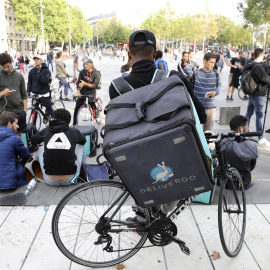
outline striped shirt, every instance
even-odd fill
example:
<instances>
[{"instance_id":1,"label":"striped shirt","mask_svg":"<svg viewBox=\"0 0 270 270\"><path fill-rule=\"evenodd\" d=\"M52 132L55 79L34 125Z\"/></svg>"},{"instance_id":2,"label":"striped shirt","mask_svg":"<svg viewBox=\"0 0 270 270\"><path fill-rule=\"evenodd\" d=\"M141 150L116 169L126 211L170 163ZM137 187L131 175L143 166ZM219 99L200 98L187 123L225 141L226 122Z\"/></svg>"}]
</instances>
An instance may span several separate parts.
<instances>
[{"instance_id":1,"label":"striped shirt","mask_svg":"<svg viewBox=\"0 0 270 270\"><path fill-rule=\"evenodd\" d=\"M205 108L211 108L215 107L215 97L209 98L205 98L205 94L208 92L215 91L217 96L219 94L221 87L221 80L219 75L216 70L212 69L211 71L207 72L202 69L196 70L195 77L194 92L199 99L203 104ZM196 63L191 63L191 64L185 67L184 69L187 74L191 78L193 73L192 69L196 67Z\"/></svg>"}]
</instances>

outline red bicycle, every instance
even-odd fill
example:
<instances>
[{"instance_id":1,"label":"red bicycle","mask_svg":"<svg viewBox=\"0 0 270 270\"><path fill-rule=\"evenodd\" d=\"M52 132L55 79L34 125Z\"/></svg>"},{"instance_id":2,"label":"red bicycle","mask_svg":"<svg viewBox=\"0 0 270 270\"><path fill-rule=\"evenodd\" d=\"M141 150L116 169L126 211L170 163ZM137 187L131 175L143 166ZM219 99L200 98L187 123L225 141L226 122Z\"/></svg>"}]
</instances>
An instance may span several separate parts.
<instances>
[{"instance_id":1,"label":"red bicycle","mask_svg":"<svg viewBox=\"0 0 270 270\"><path fill-rule=\"evenodd\" d=\"M83 105L79 108L76 121L78 126L93 125L94 125L94 119L98 125L99 124L101 123L102 101L102 100L94 95L83 95L81 96L86 98ZM78 97L76 96L75 96L74 97L75 102Z\"/></svg>"}]
</instances>

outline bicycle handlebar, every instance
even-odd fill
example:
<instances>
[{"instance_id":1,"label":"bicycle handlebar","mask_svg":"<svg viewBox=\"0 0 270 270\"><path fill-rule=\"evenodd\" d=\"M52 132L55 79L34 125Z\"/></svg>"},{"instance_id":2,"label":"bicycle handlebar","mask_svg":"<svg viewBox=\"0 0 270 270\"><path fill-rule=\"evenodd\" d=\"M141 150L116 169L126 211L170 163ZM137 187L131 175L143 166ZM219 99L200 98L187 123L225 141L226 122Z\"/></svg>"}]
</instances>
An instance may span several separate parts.
<instances>
[{"instance_id":1,"label":"bicycle handlebar","mask_svg":"<svg viewBox=\"0 0 270 270\"><path fill-rule=\"evenodd\" d=\"M215 139L219 137L222 139L222 138L237 137L245 137L262 136L263 134L263 132L249 132L237 133L231 132L226 134L220 133L216 135L209 135L206 133L205 132L206 139Z\"/></svg>"}]
</instances>

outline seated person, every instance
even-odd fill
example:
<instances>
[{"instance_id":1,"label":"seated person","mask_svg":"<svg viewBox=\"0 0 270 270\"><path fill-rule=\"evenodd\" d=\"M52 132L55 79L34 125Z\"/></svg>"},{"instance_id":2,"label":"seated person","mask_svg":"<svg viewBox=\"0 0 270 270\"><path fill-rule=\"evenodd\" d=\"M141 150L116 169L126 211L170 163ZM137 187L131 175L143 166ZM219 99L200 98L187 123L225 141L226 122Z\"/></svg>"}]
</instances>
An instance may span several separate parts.
<instances>
[{"instance_id":1,"label":"seated person","mask_svg":"<svg viewBox=\"0 0 270 270\"><path fill-rule=\"evenodd\" d=\"M71 181L76 173L80 172L82 162L84 162L84 145L86 141L85 137L77 129L68 127L71 120L71 113L65 109L59 109L54 111L53 116L53 120L49 122L49 126L37 133L31 139L32 144L39 144L44 142L44 146L40 146L38 152L38 157L44 180L48 185L55 186L72 185Z\"/></svg>"},{"instance_id":2,"label":"seated person","mask_svg":"<svg viewBox=\"0 0 270 270\"><path fill-rule=\"evenodd\" d=\"M25 176L24 169L23 165L20 163L19 159L24 163L31 157L29 152L18 135L17 136L18 122L18 115L12 112L3 112L0 116L0 179L0 190L15 189L28 184L28 182Z\"/></svg>"},{"instance_id":3,"label":"seated person","mask_svg":"<svg viewBox=\"0 0 270 270\"><path fill-rule=\"evenodd\" d=\"M257 146L256 142L249 140L248 139L244 141L239 143L235 141L230 137L224 145L223 144L223 149L226 149L225 152L227 160L231 167L233 167L237 169L241 175L244 185L245 189L246 189L252 186L251 179L251 175L250 171L254 169L256 164L256 160L258 156L257 150ZM247 124L248 124L247 118L241 115L236 115L231 119L230 124L230 129L236 133L248 132Z\"/></svg>"}]
</instances>

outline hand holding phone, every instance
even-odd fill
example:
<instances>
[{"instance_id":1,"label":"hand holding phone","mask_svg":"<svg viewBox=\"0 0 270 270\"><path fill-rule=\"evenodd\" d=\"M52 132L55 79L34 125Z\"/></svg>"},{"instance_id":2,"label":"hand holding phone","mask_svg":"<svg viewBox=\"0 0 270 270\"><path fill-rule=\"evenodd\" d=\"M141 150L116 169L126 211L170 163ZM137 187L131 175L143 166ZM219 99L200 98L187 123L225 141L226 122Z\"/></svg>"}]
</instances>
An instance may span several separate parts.
<instances>
[{"instance_id":1,"label":"hand holding phone","mask_svg":"<svg viewBox=\"0 0 270 270\"><path fill-rule=\"evenodd\" d=\"M210 92L208 92L205 94L205 98L209 98L210 96Z\"/></svg>"},{"instance_id":2,"label":"hand holding phone","mask_svg":"<svg viewBox=\"0 0 270 270\"><path fill-rule=\"evenodd\" d=\"M15 92L17 90L14 89L12 90L9 91Z\"/></svg>"}]
</instances>

